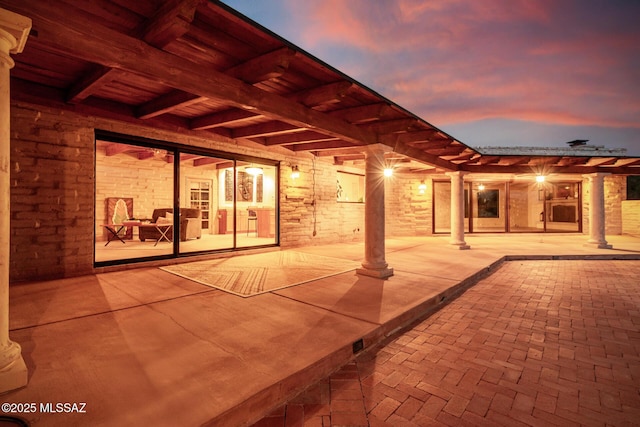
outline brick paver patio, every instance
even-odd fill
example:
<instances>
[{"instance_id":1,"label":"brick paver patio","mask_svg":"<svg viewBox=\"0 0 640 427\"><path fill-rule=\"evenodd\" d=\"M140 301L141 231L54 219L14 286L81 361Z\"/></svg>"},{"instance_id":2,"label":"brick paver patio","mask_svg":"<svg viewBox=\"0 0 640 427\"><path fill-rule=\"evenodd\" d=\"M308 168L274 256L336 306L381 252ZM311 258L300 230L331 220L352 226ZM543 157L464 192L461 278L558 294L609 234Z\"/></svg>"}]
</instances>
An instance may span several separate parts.
<instances>
[{"instance_id":1,"label":"brick paver patio","mask_svg":"<svg viewBox=\"0 0 640 427\"><path fill-rule=\"evenodd\" d=\"M372 349L259 422L254 426L394 426L497 426L627 426L640 424L640 261L602 261L564 260L560 261L511 261L434 314L376 349Z\"/></svg>"}]
</instances>

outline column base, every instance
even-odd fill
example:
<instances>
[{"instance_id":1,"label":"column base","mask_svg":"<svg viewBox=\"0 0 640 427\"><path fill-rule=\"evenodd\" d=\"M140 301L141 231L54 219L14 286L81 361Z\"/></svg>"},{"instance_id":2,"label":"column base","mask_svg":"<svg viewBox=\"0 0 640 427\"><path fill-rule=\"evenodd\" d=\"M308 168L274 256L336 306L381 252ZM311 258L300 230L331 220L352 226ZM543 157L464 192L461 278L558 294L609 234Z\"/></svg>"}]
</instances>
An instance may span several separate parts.
<instances>
[{"instance_id":1,"label":"column base","mask_svg":"<svg viewBox=\"0 0 640 427\"><path fill-rule=\"evenodd\" d=\"M386 268L378 269L367 268L361 267L363 268L357 268L356 271L357 274L363 275L371 277L383 279L388 277L393 276L393 268L389 268L385 267Z\"/></svg>"},{"instance_id":2,"label":"column base","mask_svg":"<svg viewBox=\"0 0 640 427\"><path fill-rule=\"evenodd\" d=\"M450 245L457 246L459 250L466 250L470 249L470 245L466 244L466 242L457 242L453 241L455 242L450 242Z\"/></svg>"},{"instance_id":3,"label":"column base","mask_svg":"<svg viewBox=\"0 0 640 427\"><path fill-rule=\"evenodd\" d=\"M609 244L605 241L605 242L592 241L588 241L585 245L586 246L594 246L598 248L599 249L612 249L613 247L613 245Z\"/></svg>"},{"instance_id":4,"label":"column base","mask_svg":"<svg viewBox=\"0 0 640 427\"><path fill-rule=\"evenodd\" d=\"M28 382L28 371L22 355L18 355L10 364L0 370L0 394L26 386Z\"/></svg>"}]
</instances>

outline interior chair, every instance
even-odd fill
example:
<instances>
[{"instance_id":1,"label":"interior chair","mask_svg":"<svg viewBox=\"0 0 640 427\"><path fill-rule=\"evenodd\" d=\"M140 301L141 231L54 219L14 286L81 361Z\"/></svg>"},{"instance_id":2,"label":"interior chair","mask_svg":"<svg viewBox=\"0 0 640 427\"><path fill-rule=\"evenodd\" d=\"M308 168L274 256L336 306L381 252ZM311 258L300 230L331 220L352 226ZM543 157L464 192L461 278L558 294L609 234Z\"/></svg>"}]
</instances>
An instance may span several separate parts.
<instances>
[{"instance_id":1,"label":"interior chair","mask_svg":"<svg viewBox=\"0 0 640 427\"><path fill-rule=\"evenodd\" d=\"M250 229L249 223L250 224L253 220L254 224L254 230L252 230L256 233L256 237L258 235L257 228L257 223L258 219L257 216L257 212L254 210L249 209L248 211L247 224L247 236L249 235Z\"/></svg>"}]
</instances>

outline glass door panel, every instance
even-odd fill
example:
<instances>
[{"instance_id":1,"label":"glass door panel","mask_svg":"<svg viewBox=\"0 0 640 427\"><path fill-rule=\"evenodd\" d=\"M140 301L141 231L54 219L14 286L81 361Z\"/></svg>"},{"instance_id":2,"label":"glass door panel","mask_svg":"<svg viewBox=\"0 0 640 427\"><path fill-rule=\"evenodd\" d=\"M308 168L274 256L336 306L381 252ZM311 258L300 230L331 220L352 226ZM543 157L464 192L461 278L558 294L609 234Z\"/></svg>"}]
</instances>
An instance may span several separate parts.
<instances>
[{"instance_id":1,"label":"glass door panel","mask_svg":"<svg viewBox=\"0 0 640 427\"><path fill-rule=\"evenodd\" d=\"M472 185L472 190L470 203L472 215L473 227L473 232L506 232L506 202L506 187L505 183L479 182Z\"/></svg>"},{"instance_id":2,"label":"glass door panel","mask_svg":"<svg viewBox=\"0 0 640 427\"><path fill-rule=\"evenodd\" d=\"M224 191L228 185L233 186L233 182L225 182L225 177L229 174L225 171L233 171L233 160L185 153L180 153L180 183L181 187L180 206L180 253L208 251L233 248L233 212L233 192Z\"/></svg>"},{"instance_id":3,"label":"glass door panel","mask_svg":"<svg viewBox=\"0 0 640 427\"><path fill-rule=\"evenodd\" d=\"M580 187L580 183L564 182L558 183L548 183L546 186L547 190L545 203L546 205L546 230L549 232L575 232L580 231L580 212L579 207Z\"/></svg>"},{"instance_id":4,"label":"glass door panel","mask_svg":"<svg viewBox=\"0 0 640 427\"><path fill-rule=\"evenodd\" d=\"M533 182L515 182L509 184L509 231L514 232L540 232L544 231L544 189L537 183Z\"/></svg>"},{"instance_id":5,"label":"glass door panel","mask_svg":"<svg viewBox=\"0 0 640 427\"><path fill-rule=\"evenodd\" d=\"M142 146L104 140L96 140L95 232L95 259L97 263L121 260L173 255L172 231L173 190L173 152L149 146Z\"/></svg>"},{"instance_id":6,"label":"glass door panel","mask_svg":"<svg viewBox=\"0 0 640 427\"><path fill-rule=\"evenodd\" d=\"M277 167L263 164L255 163L238 162L236 170L236 186L235 190L236 204L235 214L236 222L236 248L275 244L277 236Z\"/></svg>"}]
</instances>

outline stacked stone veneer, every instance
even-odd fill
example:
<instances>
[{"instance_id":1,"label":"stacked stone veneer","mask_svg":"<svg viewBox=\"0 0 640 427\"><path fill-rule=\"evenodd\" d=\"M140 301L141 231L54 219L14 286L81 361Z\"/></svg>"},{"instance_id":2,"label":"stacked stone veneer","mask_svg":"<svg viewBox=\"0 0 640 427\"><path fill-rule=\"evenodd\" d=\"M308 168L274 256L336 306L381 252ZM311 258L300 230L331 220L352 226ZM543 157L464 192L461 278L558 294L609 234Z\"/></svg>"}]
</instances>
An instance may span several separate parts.
<instances>
[{"instance_id":1,"label":"stacked stone veneer","mask_svg":"<svg viewBox=\"0 0 640 427\"><path fill-rule=\"evenodd\" d=\"M432 197L433 183L421 175L401 175L397 174L385 179L385 231L388 236L420 236L432 234ZM423 180L426 186L424 194L420 193L419 186Z\"/></svg>"},{"instance_id":2,"label":"stacked stone veneer","mask_svg":"<svg viewBox=\"0 0 640 427\"><path fill-rule=\"evenodd\" d=\"M622 233L631 235L640 236L640 200L627 200L622 202L622 215L624 220L622 226Z\"/></svg>"},{"instance_id":3,"label":"stacked stone veneer","mask_svg":"<svg viewBox=\"0 0 640 427\"><path fill-rule=\"evenodd\" d=\"M144 182L136 182L138 174L132 174L129 165L107 172L113 179L112 183L95 189L95 129L280 161L281 246L288 247L303 245L362 240L364 231L364 203L337 203L335 191L338 167L327 161L315 160L307 153L296 154L278 147L263 149L257 144L238 142L223 142L202 137L202 133L183 131L178 133L77 114L69 111L14 102L11 108L11 227L10 278L11 282L82 275L96 271L93 265L94 239L103 240L103 231L99 226L105 219L104 198L109 197L125 197L145 187L150 197L134 200L134 216L150 216L154 207L172 204L171 195L162 179L164 172L147 170ZM291 164L299 165L301 177L295 180L290 178ZM144 161L138 161L136 167L146 167Z\"/></svg>"}]
</instances>

